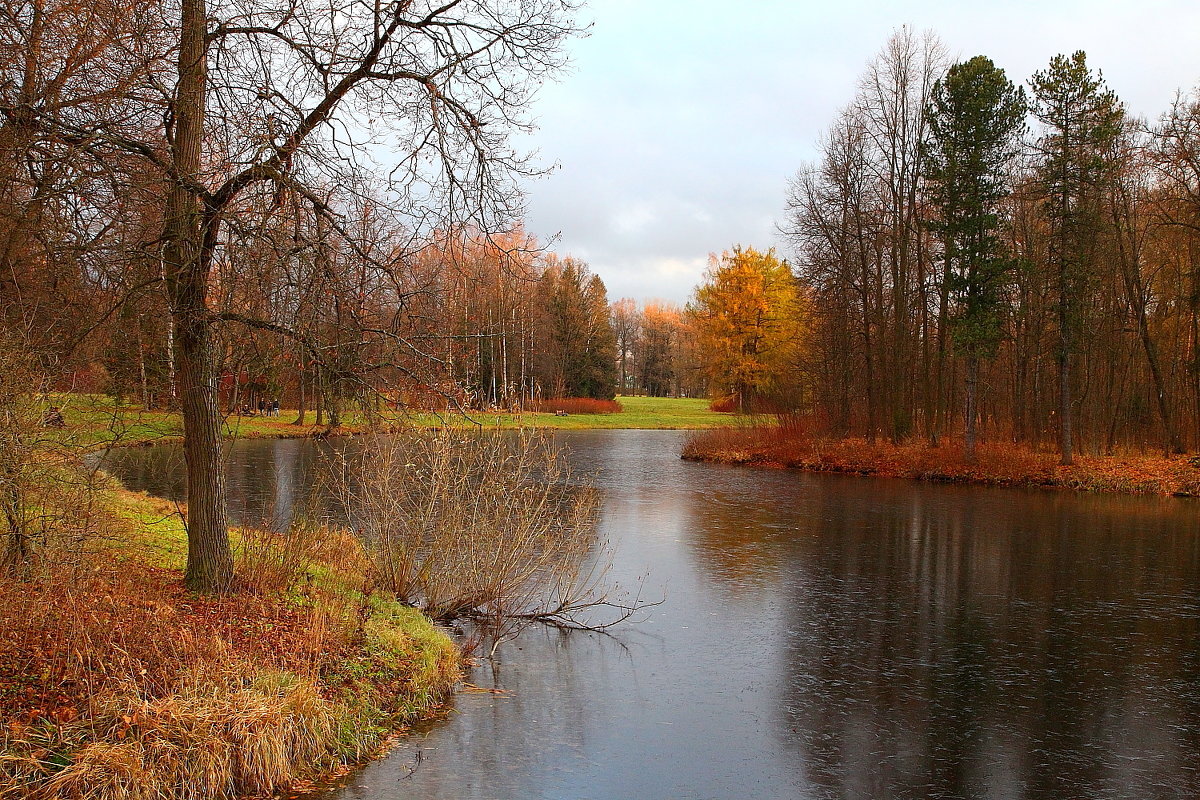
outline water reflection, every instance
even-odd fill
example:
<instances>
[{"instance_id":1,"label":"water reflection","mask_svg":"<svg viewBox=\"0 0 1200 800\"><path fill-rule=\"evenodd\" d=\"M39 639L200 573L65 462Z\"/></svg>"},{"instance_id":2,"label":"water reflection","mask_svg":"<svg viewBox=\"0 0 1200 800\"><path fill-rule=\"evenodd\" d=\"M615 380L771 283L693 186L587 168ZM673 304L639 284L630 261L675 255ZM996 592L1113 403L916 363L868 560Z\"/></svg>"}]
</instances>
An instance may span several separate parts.
<instances>
[{"instance_id":1,"label":"water reflection","mask_svg":"<svg viewBox=\"0 0 1200 800\"><path fill-rule=\"evenodd\" d=\"M793 569L786 582L791 611L781 653L788 676L783 722L793 734L785 745L797 749L824 797L1182 797L1200 794L1194 764L1200 693L1195 678L1197 543L1194 509L1169 502L921 487L880 483L869 498L847 504L844 488L819 493L821 512L801 517L787 562Z\"/></svg>"},{"instance_id":2,"label":"water reflection","mask_svg":"<svg viewBox=\"0 0 1200 800\"><path fill-rule=\"evenodd\" d=\"M497 667L476 669L471 681L504 693L461 695L452 715L353 778L340 796L359 798L703 798L1172 798L1200 796L1200 511L1194 502L922 485L906 482L723 468L678 461L679 433L607 431L563 435L579 466L595 471L606 496L600 534L617 545L615 578L627 586L648 570L647 597L664 593L668 601L617 639L530 631L500 650ZM312 478L311 442L239 442L231 452L230 490L242 517L285 515ZM183 491L170 454L133 450L117 469L128 482L167 494Z\"/></svg>"}]
</instances>

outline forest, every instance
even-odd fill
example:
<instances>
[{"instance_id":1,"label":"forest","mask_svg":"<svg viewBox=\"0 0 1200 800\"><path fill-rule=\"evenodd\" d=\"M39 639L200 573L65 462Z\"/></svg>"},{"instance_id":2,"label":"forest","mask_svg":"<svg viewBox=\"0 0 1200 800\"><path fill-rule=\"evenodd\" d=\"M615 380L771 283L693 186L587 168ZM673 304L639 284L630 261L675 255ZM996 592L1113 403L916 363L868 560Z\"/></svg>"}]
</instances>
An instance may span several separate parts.
<instances>
[{"instance_id":1,"label":"forest","mask_svg":"<svg viewBox=\"0 0 1200 800\"><path fill-rule=\"evenodd\" d=\"M812 408L830 430L875 439L975 437L1057 447L1065 464L1075 452L1109 454L1124 449L1177 453L1200 446L1200 269L1197 262L1200 213L1200 100L1185 91L1155 120L1133 119L1083 52L1055 56L1024 85L981 56L953 65L937 36L901 29L860 75L858 88L819 142L819 159L801 168L790 184L784 232L794 251L796 274L812 298L811 335L802 367Z\"/></svg>"},{"instance_id":2,"label":"forest","mask_svg":"<svg viewBox=\"0 0 1200 800\"><path fill-rule=\"evenodd\" d=\"M688 302L610 296L598 271L524 224L526 183L547 170L520 146L538 89L566 66L566 43L586 33L575 0L283 3L129 0L0 0L0 618L0 797L231 797L275 793L377 754L395 728L434 711L460 680L462 648L431 623L491 622L506 636L532 623L595 631L578 615L601 608L623 621L657 602L613 597L597 532L604 494L569 468L551 439L526 428L524 413L618 412L631 397L652 427L667 427L644 397L671 398L687 425L726 425L712 440L753 461L753 448L791 437L823 452L791 465L872 474L890 454L872 447L922 448L907 475L959 480L947 464L998 443L1069 466L1092 456L1184 454L1200 447L1200 95L1183 92L1154 120L1133 118L1083 52L1054 56L1032 76L1009 76L984 55L956 62L936 35L900 28L868 65L807 164L780 180L780 246L741 242L712 255ZM240 420L278 415L329 462L314 493L346 512L339 523L298 513L284 532L233 521L225 469ZM166 417L179 424L183 490L172 500L127 490L99 467L98 452L145 441L127 430ZM1110 489L1121 481L1055 473L1036 484ZM1189 475L1165 491L1197 495L1196 460L1173 459ZM699 437L683 455L704 458Z\"/></svg>"}]
</instances>

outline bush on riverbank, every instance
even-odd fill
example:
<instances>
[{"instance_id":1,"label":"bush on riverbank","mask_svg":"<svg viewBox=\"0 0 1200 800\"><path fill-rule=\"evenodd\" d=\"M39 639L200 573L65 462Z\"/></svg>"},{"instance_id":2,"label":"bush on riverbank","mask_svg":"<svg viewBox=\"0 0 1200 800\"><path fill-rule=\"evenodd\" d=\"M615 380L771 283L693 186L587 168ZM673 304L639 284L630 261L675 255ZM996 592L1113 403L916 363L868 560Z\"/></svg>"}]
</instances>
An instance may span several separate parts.
<instances>
[{"instance_id":1,"label":"bush on riverbank","mask_svg":"<svg viewBox=\"0 0 1200 800\"><path fill-rule=\"evenodd\" d=\"M192 596L182 588L183 529L172 505L128 492L108 493L108 511L120 536L93 542L77 565L63 565L41 576L0 585L0 798L216 798L268 793L371 754L390 730L441 701L459 676L455 645L417 612L377 596L363 596L362 558L346 552L346 539L319 548L319 536L300 537L304 554L268 559L264 542L242 547L244 570L256 589L222 597Z\"/></svg>"},{"instance_id":2,"label":"bush on riverbank","mask_svg":"<svg viewBox=\"0 0 1200 800\"><path fill-rule=\"evenodd\" d=\"M1059 466L1058 455L1010 443L988 442L979 444L976 464L965 461L962 442L944 439L938 448L921 439L895 444L882 439L873 443L861 438L830 438L817 434L799 419L784 418L780 424L708 431L694 434L683 448L682 457L691 460L796 468L806 470L907 478L932 481L1016 486L1057 487L1088 491L1140 494L1200 496L1200 471L1186 456L1160 457L1133 454L1113 456L1077 456L1075 466Z\"/></svg>"},{"instance_id":3,"label":"bush on riverbank","mask_svg":"<svg viewBox=\"0 0 1200 800\"><path fill-rule=\"evenodd\" d=\"M479 431L448 428L399 436L369 437L359 441L338 466L335 486L371 561L381 587L404 603L416 606L435 619L473 618L499 629L530 618L570 617L573 613L606 601L602 580L607 567L603 552L595 552L599 493L576 478L548 436L534 432Z\"/></svg>"}]
</instances>

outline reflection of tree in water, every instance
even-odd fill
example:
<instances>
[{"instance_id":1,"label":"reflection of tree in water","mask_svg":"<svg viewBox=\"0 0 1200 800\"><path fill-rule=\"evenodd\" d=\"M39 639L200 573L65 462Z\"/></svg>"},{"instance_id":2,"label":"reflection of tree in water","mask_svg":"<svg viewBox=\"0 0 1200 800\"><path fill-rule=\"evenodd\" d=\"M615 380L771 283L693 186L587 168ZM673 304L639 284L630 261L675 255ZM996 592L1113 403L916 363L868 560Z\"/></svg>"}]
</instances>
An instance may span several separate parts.
<instances>
[{"instance_id":1,"label":"reflection of tree in water","mask_svg":"<svg viewBox=\"0 0 1200 800\"><path fill-rule=\"evenodd\" d=\"M226 453L226 475L231 521L235 523L285 530L298 506L308 501L308 495L318 476L319 449L317 444L306 440L250 440L230 443ZM112 472L128 486L173 500L183 501L187 498L182 448L171 445L114 450L106 457L104 468Z\"/></svg>"},{"instance_id":2,"label":"reflection of tree in water","mask_svg":"<svg viewBox=\"0 0 1200 800\"><path fill-rule=\"evenodd\" d=\"M716 582L727 594L750 600L778 581L789 540L795 530L791 525L779 524L779 511L759 505L748 505L741 496L716 493L693 505L695 523L688 536L688 543L702 568L702 574Z\"/></svg>"},{"instance_id":3,"label":"reflection of tree in water","mask_svg":"<svg viewBox=\"0 0 1200 800\"><path fill-rule=\"evenodd\" d=\"M828 796L841 798L994 797L1067 798L1198 796L1200 781L1190 766L1200 728L1200 690L1196 671L1198 547L1193 508L1138 499L1007 493L874 482L853 500L843 484L821 497L822 511L807 516L792 540L791 615L786 645L785 738L800 751L808 779Z\"/></svg>"},{"instance_id":4,"label":"reflection of tree in water","mask_svg":"<svg viewBox=\"0 0 1200 800\"><path fill-rule=\"evenodd\" d=\"M473 710L452 714L452 724L437 722L428 727L435 733L427 743L422 731L399 742L391 757L373 763L352 778L354 786L345 797L392 797L403 780L404 795L430 800L463 800L467 798L536 797L548 787L579 785L579 775L595 768L593 743L589 741L589 704L596 702L595 687L585 676L593 675L595 663L620 661L621 656L605 659L596 652L621 648L614 639L573 637L546 629L531 629L520 637L520 652L514 643L505 645L498 668L481 663L468 675L469 682L482 688L503 687L501 694L466 692L453 699L455 707L477 706ZM522 729L514 729L514 721L521 721ZM619 763L608 766L619 773Z\"/></svg>"}]
</instances>

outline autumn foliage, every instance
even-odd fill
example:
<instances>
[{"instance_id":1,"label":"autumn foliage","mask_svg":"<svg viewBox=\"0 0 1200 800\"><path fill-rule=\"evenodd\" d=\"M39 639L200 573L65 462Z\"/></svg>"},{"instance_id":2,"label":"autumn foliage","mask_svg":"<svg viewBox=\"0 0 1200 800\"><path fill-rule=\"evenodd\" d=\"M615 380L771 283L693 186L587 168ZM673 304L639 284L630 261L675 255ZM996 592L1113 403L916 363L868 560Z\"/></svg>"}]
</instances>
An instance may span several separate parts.
<instances>
[{"instance_id":1,"label":"autumn foliage","mask_svg":"<svg viewBox=\"0 0 1200 800\"><path fill-rule=\"evenodd\" d=\"M582 397L567 397L565 398L552 398L534 401L530 410L542 413L590 414L606 414L619 413L624 409L619 401Z\"/></svg>"},{"instance_id":2,"label":"autumn foliage","mask_svg":"<svg viewBox=\"0 0 1200 800\"><path fill-rule=\"evenodd\" d=\"M854 437L827 437L825 421L802 415L784 415L773 425L720 429L696 433L682 451L685 459L740 464L795 468L809 471L906 478L939 482L1077 489L1088 491L1189 496L1200 497L1200 466L1195 458L1180 456L1161 457L1134 453L1078 457L1072 466L1060 466L1057 453L1010 442L979 443L976 463L966 459L962 440L944 440L937 448L922 440L913 439L898 443Z\"/></svg>"},{"instance_id":3,"label":"autumn foliage","mask_svg":"<svg viewBox=\"0 0 1200 800\"><path fill-rule=\"evenodd\" d=\"M775 256L774 251L760 252L752 248L737 248L718 257L713 256L704 283L698 287L688 308L712 392L737 397L739 410L747 411L755 399L797 394L806 302L803 289L788 265Z\"/></svg>"}]
</instances>

